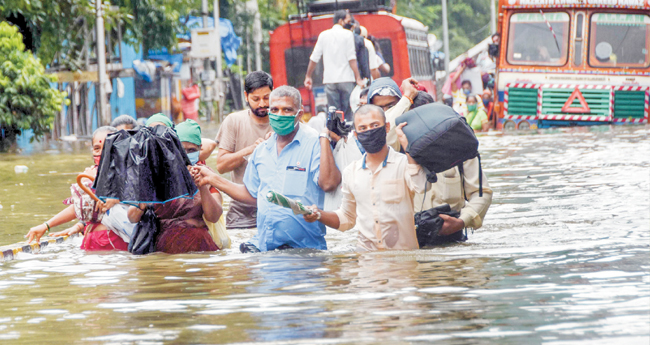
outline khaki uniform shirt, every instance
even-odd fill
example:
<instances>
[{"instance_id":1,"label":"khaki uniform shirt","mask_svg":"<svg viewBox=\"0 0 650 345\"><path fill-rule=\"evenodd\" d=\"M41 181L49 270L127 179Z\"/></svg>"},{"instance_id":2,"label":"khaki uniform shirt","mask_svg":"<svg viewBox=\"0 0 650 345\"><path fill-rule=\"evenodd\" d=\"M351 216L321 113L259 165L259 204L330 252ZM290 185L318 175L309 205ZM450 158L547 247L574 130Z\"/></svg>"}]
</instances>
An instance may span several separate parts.
<instances>
[{"instance_id":1,"label":"khaki uniform shirt","mask_svg":"<svg viewBox=\"0 0 650 345\"><path fill-rule=\"evenodd\" d=\"M366 155L361 159L352 163L344 170L342 184L343 199L341 207L335 212L339 218L340 224L339 230L345 231L355 227L359 230L358 247L362 250L393 249L418 249L419 245L417 240L414 223L413 195L417 192L423 192L426 184L426 175L418 164L409 164L406 155L396 152L389 148L389 152L384 162L373 173L365 164Z\"/></svg>"},{"instance_id":2,"label":"khaki uniform shirt","mask_svg":"<svg viewBox=\"0 0 650 345\"><path fill-rule=\"evenodd\" d=\"M487 179L484 172L482 177L483 197L479 196L479 161L477 157L463 162L464 178L461 178L459 171L457 167L448 170L437 174L438 182L431 184L427 184L428 188L426 194L426 198L423 205L423 193L417 193L414 199L415 211L417 212L439 206L443 204L449 204L452 209L460 212L460 217L464 222L466 228L478 229L482 226L483 220L491 203L493 192L489 186ZM466 194L467 202L465 199Z\"/></svg>"}]
</instances>

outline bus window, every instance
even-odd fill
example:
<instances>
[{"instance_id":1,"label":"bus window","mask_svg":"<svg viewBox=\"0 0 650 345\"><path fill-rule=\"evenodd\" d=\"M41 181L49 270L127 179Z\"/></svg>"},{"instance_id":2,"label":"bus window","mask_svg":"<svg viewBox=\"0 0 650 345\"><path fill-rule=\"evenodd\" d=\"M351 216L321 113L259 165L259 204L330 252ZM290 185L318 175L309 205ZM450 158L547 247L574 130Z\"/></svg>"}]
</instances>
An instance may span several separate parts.
<instances>
[{"instance_id":1,"label":"bus window","mask_svg":"<svg viewBox=\"0 0 650 345\"><path fill-rule=\"evenodd\" d=\"M594 67L632 67L645 68L650 66L650 54L648 50L650 46L650 15L603 13L596 13L591 16L589 51L589 64Z\"/></svg>"},{"instance_id":2,"label":"bus window","mask_svg":"<svg viewBox=\"0 0 650 345\"><path fill-rule=\"evenodd\" d=\"M569 16L566 12L546 12L544 13L518 13L511 15L510 20L509 37L507 43L507 60L510 64L517 65L539 65L560 66L566 64L568 58ZM551 25L553 32L548 27L547 22Z\"/></svg>"},{"instance_id":3,"label":"bus window","mask_svg":"<svg viewBox=\"0 0 650 345\"><path fill-rule=\"evenodd\" d=\"M285 50L285 67L287 80L287 84L298 88L303 86L305 76L310 59L309 58L314 47L294 47ZM317 65L312 76L313 82L313 86L317 86L322 85L323 71L322 58Z\"/></svg>"}]
</instances>

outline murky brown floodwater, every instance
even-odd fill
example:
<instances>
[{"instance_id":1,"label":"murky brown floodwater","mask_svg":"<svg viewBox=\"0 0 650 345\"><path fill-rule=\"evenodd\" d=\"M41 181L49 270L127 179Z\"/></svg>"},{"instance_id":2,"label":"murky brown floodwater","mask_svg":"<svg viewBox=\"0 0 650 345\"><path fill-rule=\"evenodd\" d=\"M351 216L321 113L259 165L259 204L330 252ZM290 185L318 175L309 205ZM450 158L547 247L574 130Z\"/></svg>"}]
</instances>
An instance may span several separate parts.
<instances>
[{"instance_id":1,"label":"murky brown floodwater","mask_svg":"<svg viewBox=\"0 0 650 345\"><path fill-rule=\"evenodd\" d=\"M473 233L468 243L427 250L358 254L353 251L356 233L328 233L329 251L294 251L244 255L234 249L214 254L132 256L127 253L86 254L79 249L79 237L38 254L20 254L16 260L0 264L0 342L15 344L153 344L236 343L259 344L384 344L440 342L446 344L647 344L650 340L650 138L649 126L547 130L524 134L480 137L483 165L496 195L483 228ZM0 244L19 242L28 229L60 210L76 174L92 162L87 149L68 154L64 149L27 156L0 154ZM253 235L249 231L232 232L234 248ZM28 174L14 174L14 165L28 165Z\"/></svg>"}]
</instances>

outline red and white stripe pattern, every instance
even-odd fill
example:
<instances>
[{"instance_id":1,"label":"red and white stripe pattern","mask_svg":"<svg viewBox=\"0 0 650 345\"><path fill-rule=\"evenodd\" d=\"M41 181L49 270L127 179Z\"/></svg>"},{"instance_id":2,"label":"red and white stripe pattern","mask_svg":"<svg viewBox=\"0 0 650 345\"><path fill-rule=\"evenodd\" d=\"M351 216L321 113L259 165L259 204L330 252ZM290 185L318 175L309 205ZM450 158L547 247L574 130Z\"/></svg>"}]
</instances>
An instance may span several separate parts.
<instances>
[{"instance_id":1,"label":"red and white stripe pattern","mask_svg":"<svg viewBox=\"0 0 650 345\"><path fill-rule=\"evenodd\" d=\"M577 88L582 89L609 89L613 86L609 85L596 85L576 84L544 84L540 86L543 88L558 88L573 89Z\"/></svg>"},{"instance_id":2,"label":"red and white stripe pattern","mask_svg":"<svg viewBox=\"0 0 650 345\"><path fill-rule=\"evenodd\" d=\"M645 122L648 123L650 115L650 88L647 88L645 93L645 97L644 114Z\"/></svg>"},{"instance_id":3,"label":"red and white stripe pattern","mask_svg":"<svg viewBox=\"0 0 650 345\"><path fill-rule=\"evenodd\" d=\"M506 119L515 120L537 120L538 118L537 116L533 116L517 115L504 115L505 120Z\"/></svg>"},{"instance_id":4,"label":"red and white stripe pattern","mask_svg":"<svg viewBox=\"0 0 650 345\"><path fill-rule=\"evenodd\" d=\"M613 90L618 91L641 91L646 90L646 92L649 88L646 86L632 86L624 85L622 86L615 86L614 85Z\"/></svg>"},{"instance_id":5,"label":"red and white stripe pattern","mask_svg":"<svg viewBox=\"0 0 650 345\"><path fill-rule=\"evenodd\" d=\"M613 118L612 121L614 123L628 123L632 124L639 123L647 123L647 119L643 118Z\"/></svg>"},{"instance_id":6,"label":"red and white stripe pattern","mask_svg":"<svg viewBox=\"0 0 650 345\"><path fill-rule=\"evenodd\" d=\"M614 116L614 100L615 92L613 87L610 91L610 111L609 115L610 121Z\"/></svg>"},{"instance_id":7,"label":"red and white stripe pattern","mask_svg":"<svg viewBox=\"0 0 650 345\"><path fill-rule=\"evenodd\" d=\"M542 108L542 87L538 88L537 105L537 110L536 114L538 118L541 114Z\"/></svg>"},{"instance_id":8,"label":"red and white stripe pattern","mask_svg":"<svg viewBox=\"0 0 650 345\"><path fill-rule=\"evenodd\" d=\"M532 89L537 88L541 86L541 84L522 83L510 83L506 84L506 87L521 88L527 88Z\"/></svg>"},{"instance_id":9,"label":"red and white stripe pattern","mask_svg":"<svg viewBox=\"0 0 650 345\"><path fill-rule=\"evenodd\" d=\"M509 89L509 85L511 84L507 84L504 93L504 116L507 116L508 112L508 107L509 101L508 102Z\"/></svg>"},{"instance_id":10,"label":"red and white stripe pattern","mask_svg":"<svg viewBox=\"0 0 650 345\"><path fill-rule=\"evenodd\" d=\"M538 118L542 120L553 120L576 121L596 121L609 122L610 120L609 116L596 116L574 115L540 115Z\"/></svg>"}]
</instances>

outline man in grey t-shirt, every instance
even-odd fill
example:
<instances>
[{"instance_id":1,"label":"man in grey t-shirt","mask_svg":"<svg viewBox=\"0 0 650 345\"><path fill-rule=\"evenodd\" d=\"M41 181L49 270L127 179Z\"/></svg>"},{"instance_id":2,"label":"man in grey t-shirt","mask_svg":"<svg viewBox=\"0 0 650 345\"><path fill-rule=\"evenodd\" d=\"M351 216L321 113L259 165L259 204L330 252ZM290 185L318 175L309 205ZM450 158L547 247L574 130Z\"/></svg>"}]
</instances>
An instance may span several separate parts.
<instances>
[{"instance_id":1,"label":"man in grey t-shirt","mask_svg":"<svg viewBox=\"0 0 650 345\"><path fill-rule=\"evenodd\" d=\"M219 149L217 156L217 169L220 174L231 172L231 180L236 183L242 184L249 157L253 152L257 145L264 141L268 133L272 132L268 117L269 97L273 87L273 81L270 75L262 71L256 71L247 75L244 86L245 94L249 109L233 113L227 116L222 124L216 137ZM226 225L228 229L256 228L257 208L232 200L226 218Z\"/></svg>"}]
</instances>

